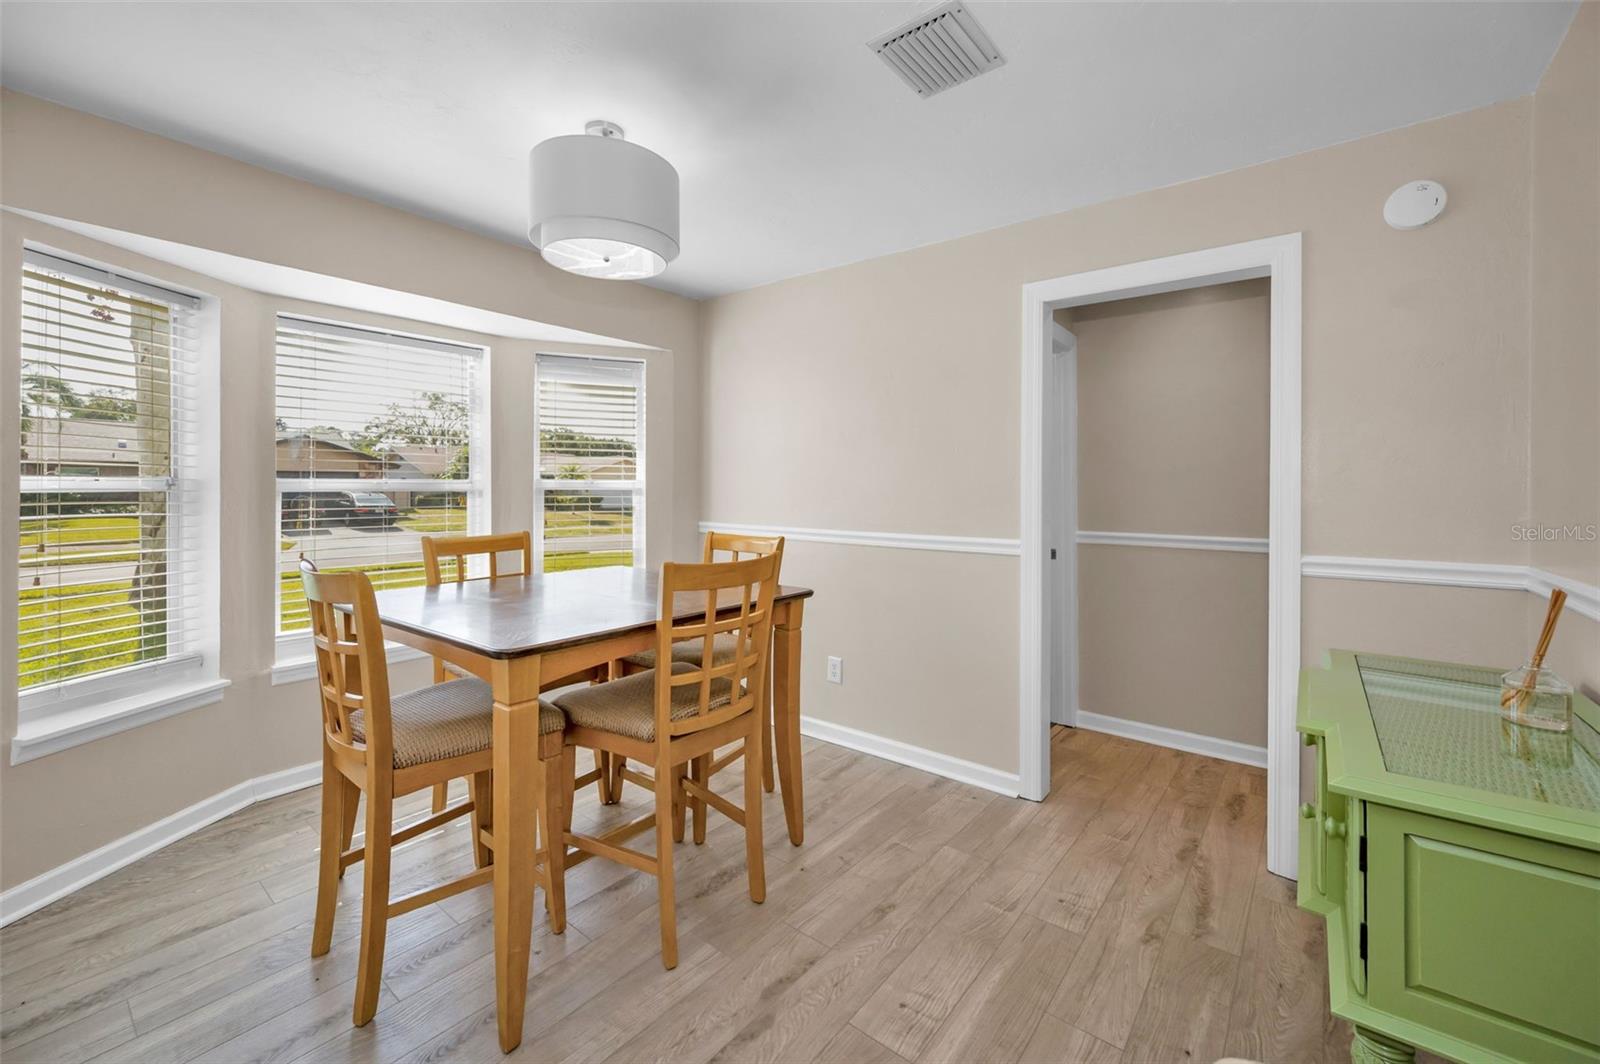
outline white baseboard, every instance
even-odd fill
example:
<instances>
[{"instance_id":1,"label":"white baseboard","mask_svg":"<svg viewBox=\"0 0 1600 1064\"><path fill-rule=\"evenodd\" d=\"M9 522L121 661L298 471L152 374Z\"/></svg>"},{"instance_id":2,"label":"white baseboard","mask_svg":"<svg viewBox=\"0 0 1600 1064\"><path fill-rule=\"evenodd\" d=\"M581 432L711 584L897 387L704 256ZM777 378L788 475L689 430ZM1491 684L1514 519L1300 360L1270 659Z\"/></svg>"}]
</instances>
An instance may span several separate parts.
<instances>
[{"instance_id":1,"label":"white baseboard","mask_svg":"<svg viewBox=\"0 0 1600 1064\"><path fill-rule=\"evenodd\" d=\"M1079 709L1076 714L1078 728L1105 733L1137 741L1266 769L1268 763L1267 748L1089 712Z\"/></svg>"},{"instance_id":2,"label":"white baseboard","mask_svg":"<svg viewBox=\"0 0 1600 1064\"><path fill-rule=\"evenodd\" d=\"M816 739L975 786L1010 797L1017 797L1020 792L1020 780L1018 775L867 732L815 718L801 715L800 727L802 734Z\"/></svg>"},{"instance_id":3,"label":"white baseboard","mask_svg":"<svg viewBox=\"0 0 1600 1064\"><path fill-rule=\"evenodd\" d=\"M320 761L250 779L18 885L0 894L0 926L5 926L239 810L263 800L320 783L321 765Z\"/></svg>"}]
</instances>

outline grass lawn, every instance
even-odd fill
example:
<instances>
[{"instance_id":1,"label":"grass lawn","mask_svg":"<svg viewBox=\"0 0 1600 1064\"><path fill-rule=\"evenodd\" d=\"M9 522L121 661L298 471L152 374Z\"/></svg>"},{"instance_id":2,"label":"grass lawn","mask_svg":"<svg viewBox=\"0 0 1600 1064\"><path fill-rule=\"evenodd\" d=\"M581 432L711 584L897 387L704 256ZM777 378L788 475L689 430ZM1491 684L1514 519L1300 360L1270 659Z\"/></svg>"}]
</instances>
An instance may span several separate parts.
<instances>
[{"instance_id":1,"label":"grass lawn","mask_svg":"<svg viewBox=\"0 0 1600 1064\"><path fill-rule=\"evenodd\" d=\"M83 543L130 543L138 540L138 518L129 516L99 515L66 518L54 517L27 517L20 521L19 548L24 551L41 547Z\"/></svg>"},{"instance_id":2,"label":"grass lawn","mask_svg":"<svg viewBox=\"0 0 1600 1064\"><path fill-rule=\"evenodd\" d=\"M396 519L396 527L411 532L422 534L466 533L467 529L467 511L463 508L429 508L402 514Z\"/></svg>"},{"instance_id":3,"label":"grass lawn","mask_svg":"<svg viewBox=\"0 0 1600 1064\"><path fill-rule=\"evenodd\" d=\"M557 572L616 565L632 565L632 551L582 552L545 554L545 572ZM303 586L297 572L280 573L281 631L304 630L310 626L305 604ZM425 581L421 563L396 563L389 565L368 567L364 569L372 580L375 590L421 586ZM450 562L444 561L444 578L451 579ZM336 568L324 571L341 571Z\"/></svg>"},{"instance_id":4,"label":"grass lawn","mask_svg":"<svg viewBox=\"0 0 1600 1064\"><path fill-rule=\"evenodd\" d=\"M69 601L51 587L23 589L19 594L19 659L19 675L19 685L24 688L161 657L165 651L164 642L138 637L139 612L127 601L131 582L122 580L71 588ZM22 522L19 559L22 569L43 564L43 559L71 564L135 562L136 551L125 549L138 543L138 519L131 517L98 515L72 518L27 519ZM547 514L552 539L601 532L632 532L631 514ZM597 552L554 552L544 556L547 573L634 563L632 550ZM297 572L280 573L282 630L293 631L309 627L302 586ZM465 531L464 509L430 511L401 518L400 527L420 535L432 531ZM425 581L420 561L367 567L376 589L418 586ZM66 557L53 553L29 555L41 547L65 548ZM280 539L280 549L292 549L293 541Z\"/></svg>"},{"instance_id":5,"label":"grass lawn","mask_svg":"<svg viewBox=\"0 0 1600 1064\"><path fill-rule=\"evenodd\" d=\"M129 580L72 588L72 600L64 604L54 588L23 589L19 595L19 659L19 671L19 688L61 680L78 674L120 667L164 655L164 645L157 641L143 644L138 634L139 613L128 602ZM60 615L58 609L72 611Z\"/></svg>"},{"instance_id":6,"label":"grass lawn","mask_svg":"<svg viewBox=\"0 0 1600 1064\"><path fill-rule=\"evenodd\" d=\"M280 607L281 631L295 631L309 628L309 617L305 602L304 589L298 570L280 574ZM426 581L421 561L362 567L372 581L375 590L420 586ZM323 572L349 571L350 567L330 567ZM443 566L447 571L451 563L446 562Z\"/></svg>"},{"instance_id":7,"label":"grass lawn","mask_svg":"<svg viewBox=\"0 0 1600 1064\"><path fill-rule=\"evenodd\" d=\"M633 524L632 514L608 512L568 512L547 510L544 517L546 539L565 538L601 534L632 534Z\"/></svg>"},{"instance_id":8,"label":"grass lawn","mask_svg":"<svg viewBox=\"0 0 1600 1064\"><path fill-rule=\"evenodd\" d=\"M111 564L137 561L139 518L113 515L69 517L25 518L20 521L19 550L19 566L24 569L45 565L66 564Z\"/></svg>"},{"instance_id":9,"label":"grass lawn","mask_svg":"<svg viewBox=\"0 0 1600 1064\"><path fill-rule=\"evenodd\" d=\"M630 566L634 563L632 551L613 551L611 552L596 552L546 553L544 560L545 572L557 572L608 566Z\"/></svg>"}]
</instances>

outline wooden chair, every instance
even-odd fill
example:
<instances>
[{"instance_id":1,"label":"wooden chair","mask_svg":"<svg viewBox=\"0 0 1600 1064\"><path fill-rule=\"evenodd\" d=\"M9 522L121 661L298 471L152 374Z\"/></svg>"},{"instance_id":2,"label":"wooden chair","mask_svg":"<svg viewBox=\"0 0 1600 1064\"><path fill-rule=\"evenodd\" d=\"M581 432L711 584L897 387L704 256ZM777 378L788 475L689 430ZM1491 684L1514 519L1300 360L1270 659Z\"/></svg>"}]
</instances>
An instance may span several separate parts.
<instances>
[{"instance_id":1,"label":"wooden chair","mask_svg":"<svg viewBox=\"0 0 1600 1064\"><path fill-rule=\"evenodd\" d=\"M320 858L311 954L320 957L330 950L339 880L346 865L364 862L361 935L353 1019L361 1027L374 1017L380 994L387 919L491 881L492 775L492 694L488 685L478 678L464 678L391 697L382 630L370 579L362 572L321 573L309 561L301 561L301 571L315 648L324 740ZM392 900L389 895L392 847L470 813L475 871L442 885ZM393 799L459 777L470 779L471 799L396 831L393 824ZM552 830L549 789L541 789L539 803L545 846L535 873L545 887L553 928L564 929L564 908L548 873L558 832ZM560 733L564 722L558 709L540 703L540 735ZM361 847L349 849L357 802L366 795L365 836Z\"/></svg>"},{"instance_id":2,"label":"wooden chair","mask_svg":"<svg viewBox=\"0 0 1600 1064\"><path fill-rule=\"evenodd\" d=\"M594 838L566 833L566 841L575 848L556 869L599 855L657 876L663 965L670 970L677 962L672 844L682 837L684 805L692 802L715 809L745 828L750 898L758 903L765 899L760 778L752 759L764 733L761 716L770 655L778 557L773 554L741 561L695 565L664 564L661 577L661 610L656 639L657 660L672 664L566 694L555 700L568 722L564 771L573 778L573 746L581 745L653 765L654 813ZM731 758L746 758L743 809L709 789L709 778L697 769L688 778L679 770L734 742L739 744ZM625 840L654 827L657 849L653 856L622 846ZM673 660L675 643L693 639L701 645L700 665ZM704 616L682 625L674 622L675 609L704 609ZM725 634L735 641L729 655L719 662L712 647Z\"/></svg>"},{"instance_id":3,"label":"wooden chair","mask_svg":"<svg viewBox=\"0 0 1600 1064\"><path fill-rule=\"evenodd\" d=\"M488 580L500 577L499 558L502 553L521 553L521 574L533 573L532 535L525 531L499 534L421 536L425 577L428 586L438 586L444 582L446 574L440 560L454 560L451 582L460 583L467 579L467 558L487 556ZM556 679L541 685L546 690L585 681L608 678L603 670L586 670L581 673ZM601 757L598 751L595 755L595 771L583 777L583 782L596 782L602 803L610 801L609 778L602 772ZM440 683L455 677L470 675L465 669L436 657L434 661L434 683ZM432 808L435 813L445 810L448 799L448 780L435 786L432 797Z\"/></svg>"},{"instance_id":4,"label":"wooden chair","mask_svg":"<svg viewBox=\"0 0 1600 1064\"><path fill-rule=\"evenodd\" d=\"M759 536L708 531L703 541L703 562L708 564L717 561L720 554L737 561L744 557L777 556L779 568L773 579L780 579L784 539L780 536ZM770 673L769 669L769 689L763 692L762 710L764 733L759 745L762 752L762 778L765 791L774 792L774 768L772 747ZM623 659L621 673L625 675L656 667L655 650L646 650ZM702 647L690 641L673 647L674 659L698 666L701 662ZM616 780L614 795L620 797L622 781L634 782L639 774L629 773L620 758L610 766ZM732 653L733 639L727 638L716 641L713 651L714 662L725 661ZM704 826L704 813L702 808L698 813L696 824L697 842L702 840ZM708 778L728 761L713 761L707 773Z\"/></svg>"}]
</instances>

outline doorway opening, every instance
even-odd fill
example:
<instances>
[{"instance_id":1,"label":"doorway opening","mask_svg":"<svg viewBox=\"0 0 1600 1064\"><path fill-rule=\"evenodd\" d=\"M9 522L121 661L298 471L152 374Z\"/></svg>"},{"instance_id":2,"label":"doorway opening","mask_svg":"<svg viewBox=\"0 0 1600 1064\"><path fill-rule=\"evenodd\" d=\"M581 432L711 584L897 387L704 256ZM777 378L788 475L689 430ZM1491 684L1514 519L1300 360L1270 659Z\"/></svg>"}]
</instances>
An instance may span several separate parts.
<instances>
[{"instance_id":1,"label":"doorway opening","mask_svg":"<svg viewBox=\"0 0 1600 1064\"><path fill-rule=\"evenodd\" d=\"M1299 756L1293 728L1299 660L1300 457L1300 236L1293 234L1035 282L1024 286L1021 635L1021 793L1041 801L1050 787L1049 738L1052 717L1069 724L1080 710L1079 627L1073 605L1080 600L1079 544L1093 550L1106 543L1159 546L1233 554L1266 553L1266 632L1264 692L1258 669L1253 692L1241 692L1240 700L1266 705L1267 865L1274 874L1296 876ZM1268 472L1264 544L1260 536L1151 533L1125 529L1086 529L1087 537L1079 537L1078 374L1079 338L1069 326L1074 313L1090 318L1099 313L1079 308L1258 279L1264 281L1269 305ZM1194 706L1219 705L1227 699L1209 687L1193 689ZM1117 678L1135 700L1142 678L1135 673ZM1144 670L1182 668L1173 662L1147 661ZM1182 691L1182 682L1168 675L1164 685ZM1197 675L1194 682L1209 685L1218 681ZM1256 747L1232 738L1242 748Z\"/></svg>"}]
</instances>

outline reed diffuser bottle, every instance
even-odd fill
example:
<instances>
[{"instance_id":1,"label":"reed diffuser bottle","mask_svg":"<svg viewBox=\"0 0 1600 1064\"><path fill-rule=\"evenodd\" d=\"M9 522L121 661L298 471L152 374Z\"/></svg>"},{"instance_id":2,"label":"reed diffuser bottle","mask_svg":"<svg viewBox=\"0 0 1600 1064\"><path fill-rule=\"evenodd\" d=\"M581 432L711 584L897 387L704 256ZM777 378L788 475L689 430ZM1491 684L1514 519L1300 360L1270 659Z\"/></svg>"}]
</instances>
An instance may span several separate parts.
<instances>
[{"instance_id":1,"label":"reed diffuser bottle","mask_svg":"<svg viewBox=\"0 0 1600 1064\"><path fill-rule=\"evenodd\" d=\"M1532 657L1528 664L1503 674L1500 707L1501 715L1515 724L1551 731L1566 732L1571 726L1572 686L1552 671L1542 666L1567 596L1564 590L1556 589L1552 593L1544 624Z\"/></svg>"}]
</instances>

